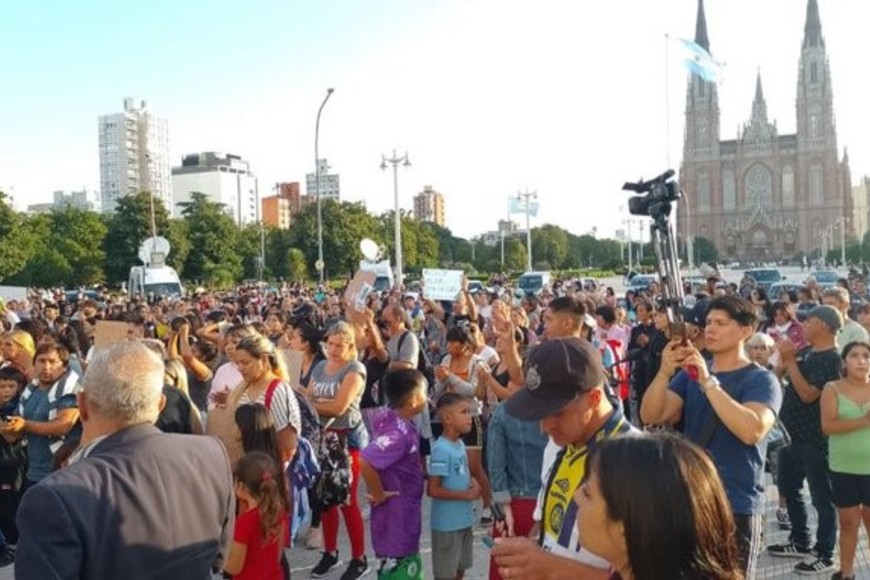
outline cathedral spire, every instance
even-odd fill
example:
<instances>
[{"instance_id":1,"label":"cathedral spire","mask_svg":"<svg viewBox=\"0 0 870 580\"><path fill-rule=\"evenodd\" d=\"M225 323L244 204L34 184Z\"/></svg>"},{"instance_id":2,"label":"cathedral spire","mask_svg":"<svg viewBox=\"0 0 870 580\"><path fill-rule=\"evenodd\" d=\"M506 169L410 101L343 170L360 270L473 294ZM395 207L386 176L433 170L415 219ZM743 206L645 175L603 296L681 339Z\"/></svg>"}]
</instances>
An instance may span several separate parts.
<instances>
[{"instance_id":1,"label":"cathedral spire","mask_svg":"<svg viewBox=\"0 0 870 580\"><path fill-rule=\"evenodd\" d=\"M764 103L764 98L761 79L760 68L757 73L757 77L755 97L754 102L757 103Z\"/></svg>"},{"instance_id":2,"label":"cathedral spire","mask_svg":"<svg viewBox=\"0 0 870 580\"><path fill-rule=\"evenodd\" d=\"M703 0L698 0L698 8L696 25L695 42L709 53L710 51L709 37L708 37L706 20Z\"/></svg>"},{"instance_id":3,"label":"cathedral spire","mask_svg":"<svg viewBox=\"0 0 870 580\"><path fill-rule=\"evenodd\" d=\"M824 39L822 35L818 4L817 0L808 0L807 7L803 46L804 48L811 47L819 47L824 48Z\"/></svg>"}]
</instances>

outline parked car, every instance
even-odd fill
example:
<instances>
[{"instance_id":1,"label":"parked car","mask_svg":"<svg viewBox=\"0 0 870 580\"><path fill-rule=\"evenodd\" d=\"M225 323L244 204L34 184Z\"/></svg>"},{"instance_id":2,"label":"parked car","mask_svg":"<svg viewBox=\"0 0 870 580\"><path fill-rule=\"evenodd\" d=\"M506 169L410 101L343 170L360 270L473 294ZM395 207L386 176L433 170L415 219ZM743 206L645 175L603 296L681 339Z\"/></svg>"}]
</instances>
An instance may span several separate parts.
<instances>
[{"instance_id":1,"label":"parked car","mask_svg":"<svg viewBox=\"0 0 870 580\"><path fill-rule=\"evenodd\" d=\"M654 274L636 274L629 282L627 291L633 291L636 293L647 290L652 282L658 283L658 275Z\"/></svg>"},{"instance_id":2,"label":"parked car","mask_svg":"<svg viewBox=\"0 0 870 580\"><path fill-rule=\"evenodd\" d=\"M781 293L794 291L796 292L806 287L805 285L797 282L789 281L782 281L772 284L768 291L768 296L771 301L775 301L779 299Z\"/></svg>"},{"instance_id":3,"label":"parked car","mask_svg":"<svg viewBox=\"0 0 870 580\"><path fill-rule=\"evenodd\" d=\"M762 288L769 293L771 286L775 283L785 280L785 278L777 268L752 268L745 271L745 275L753 279L757 288Z\"/></svg>"},{"instance_id":4,"label":"parked car","mask_svg":"<svg viewBox=\"0 0 870 580\"><path fill-rule=\"evenodd\" d=\"M842 278L848 277L834 270L816 270L810 274L816 281L821 288L827 288L835 286L838 280Z\"/></svg>"}]
</instances>

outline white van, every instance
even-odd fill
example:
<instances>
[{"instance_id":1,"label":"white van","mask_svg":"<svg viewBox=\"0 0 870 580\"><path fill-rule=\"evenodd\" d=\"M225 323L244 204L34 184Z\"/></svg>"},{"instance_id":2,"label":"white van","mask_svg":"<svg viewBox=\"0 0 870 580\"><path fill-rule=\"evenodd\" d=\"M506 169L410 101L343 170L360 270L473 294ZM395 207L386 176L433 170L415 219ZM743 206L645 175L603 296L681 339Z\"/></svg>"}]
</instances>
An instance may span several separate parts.
<instances>
[{"instance_id":1,"label":"white van","mask_svg":"<svg viewBox=\"0 0 870 580\"><path fill-rule=\"evenodd\" d=\"M155 298L172 297L181 297L185 294L183 287L176 271L171 267L163 265L151 267L147 266L137 266L131 267L129 276L128 291L130 296L142 295L146 297L151 296Z\"/></svg>"},{"instance_id":2,"label":"white van","mask_svg":"<svg viewBox=\"0 0 870 580\"><path fill-rule=\"evenodd\" d=\"M520 276L517 282L517 288L524 294L540 294L545 287L549 287L551 282L551 277L550 272L540 271L530 271L525 273Z\"/></svg>"},{"instance_id":3,"label":"white van","mask_svg":"<svg viewBox=\"0 0 870 580\"><path fill-rule=\"evenodd\" d=\"M374 290L378 292L383 292L388 291L394 287L394 276L389 259L376 262L365 260L360 260L359 267L359 271L370 271L376 273L376 278L374 284Z\"/></svg>"}]
</instances>

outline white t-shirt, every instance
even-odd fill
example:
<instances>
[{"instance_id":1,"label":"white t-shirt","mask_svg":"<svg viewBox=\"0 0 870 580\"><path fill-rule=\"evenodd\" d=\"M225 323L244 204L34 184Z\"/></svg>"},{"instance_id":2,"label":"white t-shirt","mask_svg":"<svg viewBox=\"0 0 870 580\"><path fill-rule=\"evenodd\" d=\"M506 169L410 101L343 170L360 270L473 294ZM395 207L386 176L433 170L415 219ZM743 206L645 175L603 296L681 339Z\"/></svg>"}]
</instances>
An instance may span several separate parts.
<instances>
[{"instance_id":1,"label":"white t-shirt","mask_svg":"<svg viewBox=\"0 0 870 580\"><path fill-rule=\"evenodd\" d=\"M209 394L208 410L210 410L215 407L211 396L218 392L226 390L231 390L242 382L243 378L233 362L226 362L217 368L212 380L212 385Z\"/></svg>"}]
</instances>

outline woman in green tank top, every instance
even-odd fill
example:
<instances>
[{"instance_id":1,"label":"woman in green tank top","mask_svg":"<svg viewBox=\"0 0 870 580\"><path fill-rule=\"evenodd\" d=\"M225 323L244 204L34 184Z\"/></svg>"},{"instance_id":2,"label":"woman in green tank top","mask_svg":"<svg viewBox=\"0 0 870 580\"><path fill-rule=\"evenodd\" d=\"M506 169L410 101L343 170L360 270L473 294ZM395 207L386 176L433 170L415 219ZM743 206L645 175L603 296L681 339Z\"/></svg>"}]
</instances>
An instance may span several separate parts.
<instances>
[{"instance_id":1,"label":"woman in green tank top","mask_svg":"<svg viewBox=\"0 0 870 580\"><path fill-rule=\"evenodd\" d=\"M837 507L840 532L840 572L834 577L842 579L854 578L854 561L860 528L862 520L866 531L870 534L870 344L863 342L850 342L842 352L844 378L826 384L821 397L821 421L822 431L829 436L829 463L834 500Z\"/></svg>"}]
</instances>

